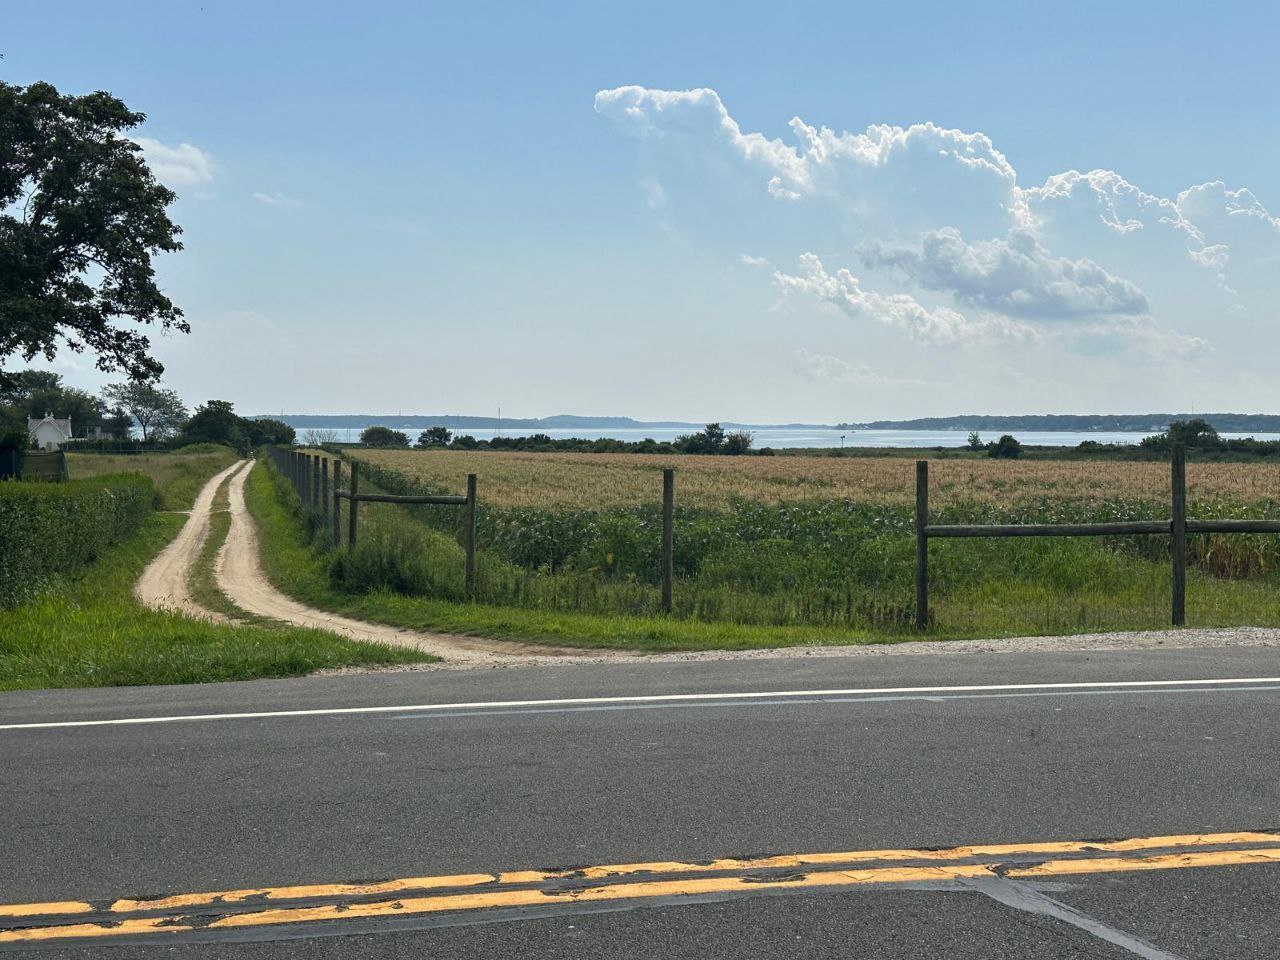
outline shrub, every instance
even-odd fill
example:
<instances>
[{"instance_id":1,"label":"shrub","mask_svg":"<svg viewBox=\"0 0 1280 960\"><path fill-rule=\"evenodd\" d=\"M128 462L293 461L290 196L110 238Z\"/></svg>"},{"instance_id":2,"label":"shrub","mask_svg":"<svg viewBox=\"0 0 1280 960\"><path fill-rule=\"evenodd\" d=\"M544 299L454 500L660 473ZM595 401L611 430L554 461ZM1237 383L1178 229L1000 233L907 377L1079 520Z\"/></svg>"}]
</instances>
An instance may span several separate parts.
<instances>
[{"instance_id":1,"label":"shrub","mask_svg":"<svg viewBox=\"0 0 1280 960\"><path fill-rule=\"evenodd\" d=\"M123 540L138 530L153 509L156 493L152 481L140 476L114 476L56 484L32 482L0 482L0 607L12 607L48 589L57 577L72 573L96 559L108 547Z\"/></svg>"},{"instance_id":2,"label":"shrub","mask_svg":"<svg viewBox=\"0 0 1280 960\"><path fill-rule=\"evenodd\" d=\"M1022 450L1020 442L1014 437L1008 434L1001 436L998 440L987 445L988 457L997 458L1017 459L1021 454Z\"/></svg>"},{"instance_id":3,"label":"shrub","mask_svg":"<svg viewBox=\"0 0 1280 960\"><path fill-rule=\"evenodd\" d=\"M446 427L438 425L431 427L420 433L417 443L418 448L447 447L452 439L452 432Z\"/></svg>"},{"instance_id":4,"label":"shrub","mask_svg":"<svg viewBox=\"0 0 1280 960\"><path fill-rule=\"evenodd\" d=\"M405 448L409 447L409 438L405 433L381 426L367 427L361 434L360 441L363 445L370 447L394 448L396 447Z\"/></svg>"}]
</instances>

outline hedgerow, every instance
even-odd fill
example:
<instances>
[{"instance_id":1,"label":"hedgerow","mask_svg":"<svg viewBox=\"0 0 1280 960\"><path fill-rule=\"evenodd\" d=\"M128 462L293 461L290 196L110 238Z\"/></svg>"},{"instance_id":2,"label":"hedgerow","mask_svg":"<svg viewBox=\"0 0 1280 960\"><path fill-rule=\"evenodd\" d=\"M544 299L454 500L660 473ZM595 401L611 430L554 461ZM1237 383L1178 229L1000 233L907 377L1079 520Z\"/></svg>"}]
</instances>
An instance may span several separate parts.
<instances>
[{"instance_id":1,"label":"hedgerow","mask_svg":"<svg viewBox=\"0 0 1280 960\"><path fill-rule=\"evenodd\" d=\"M60 576L71 573L96 559L104 550L135 533L154 508L156 492L149 478L121 475L58 483L24 482L0 482L0 607L13 607L51 588Z\"/></svg>"}]
</instances>

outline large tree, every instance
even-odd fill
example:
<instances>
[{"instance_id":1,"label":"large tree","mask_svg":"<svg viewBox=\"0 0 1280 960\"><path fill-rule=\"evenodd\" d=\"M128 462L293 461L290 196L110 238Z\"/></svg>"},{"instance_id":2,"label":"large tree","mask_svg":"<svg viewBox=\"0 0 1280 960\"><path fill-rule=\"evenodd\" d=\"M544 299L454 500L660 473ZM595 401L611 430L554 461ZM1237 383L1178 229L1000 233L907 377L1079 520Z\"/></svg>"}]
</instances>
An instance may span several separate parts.
<instances>
[{"instance_id":1,"label":"large tree","mask_svg":"<svg viewBox=\"0 0 1280 960\"><path fill-rule=\"evenodd\" d=\"M248 443L244 428L244 421L235 413L232 402L223 400L209 400L205 404L199 405L183 427L182 436L186 443L204 442L228 445L238 450L247 449Z\"/></svg>"},{"instance_id":2,"label":"large tree","mask_svg":"<svg viewBox=\"0 0 1280 960\"><path fill-rule=\"evenodd\" d=\"M182 313L157 286L151 259L155 253L181 250L180 228L169 219L166 208L177 196L153 177L137 144L124 135L146 118L106 92L69 97L43 81L23 87L0 82L0 381L4 381L3 360L16 353L27 361L39 354L52 360L62 342L73 351L94 350L100 370L121 370L134 380L155 380L164 367L150 354L150 339L124 321L189 332Z\"/></svg>"},{"instance_id":3,"label":"large tree","mask_svg":"<svg viewBox=\"0 0 1280 960\"><path fill-rule=\"evenodd\" d=\"M131 381L124 383L108 385L102 389L102 396L113 406L122 407L140 427L144 443L150 439L158 439L177 431L186 420L187 409L175 391L143 382Z\"/></svg>"},{"instance_id":4,"label":"large tree","mask_svg":"<svg viewBox=\"0 0 1280 960\"><path fill-rule=\"evenodd\" d=\"M0 391L0 402L9 406L13 416L40 419L50 412L57 417L70 419L74 437L84 437L90 427L101 423L108 412L107 404L87 391L64 385L59 374L47 371L23 370L9 377L6 385Z\"/></svg>"}]
</instances>

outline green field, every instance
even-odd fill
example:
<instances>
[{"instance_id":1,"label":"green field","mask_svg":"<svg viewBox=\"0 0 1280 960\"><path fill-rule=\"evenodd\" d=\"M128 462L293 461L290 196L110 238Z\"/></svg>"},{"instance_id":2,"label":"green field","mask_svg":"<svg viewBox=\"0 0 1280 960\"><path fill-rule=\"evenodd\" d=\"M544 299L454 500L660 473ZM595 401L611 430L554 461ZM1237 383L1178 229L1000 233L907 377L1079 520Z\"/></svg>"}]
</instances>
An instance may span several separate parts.
<instances>
[{"instance_id":1,"label":"green field","mask_svg":"<svg viewBox=\"0 0 1280 960\"><path fill-rule=\"evenodd\" d=\"M362 488L399 492L459 492L467 472L480 474L478 602L467 603L457 513L447 508L364 504L357 550L326 551L324 527L318 527L304 583L280 584L319 605L405 625L543 639L583 645L622 645L656 649L897 640L919 636L911 628L914 610L911 464L900 460L677 457L676 585L673 616L662 616L658 578L660 458L554 454L361 451ZM1171 600L1167 537L936 541L930 547L934 625L927 636L941 639L1167 627ZM1166 517L1167 464L996 463L951 463L958 471L935 470L936 522L1090 521ZM1192 625L1280 624L1277 537L1193 537L1187 617ZM1193 516L1277 517L1280 503L1257 492L1275 488L1276 466L1192 465ZM307 529L300 515L276 533L297 540ZM301 568L297 558L274 569ZM294 496L281 485L276 498Z\"/></svg>"}]
</instances>

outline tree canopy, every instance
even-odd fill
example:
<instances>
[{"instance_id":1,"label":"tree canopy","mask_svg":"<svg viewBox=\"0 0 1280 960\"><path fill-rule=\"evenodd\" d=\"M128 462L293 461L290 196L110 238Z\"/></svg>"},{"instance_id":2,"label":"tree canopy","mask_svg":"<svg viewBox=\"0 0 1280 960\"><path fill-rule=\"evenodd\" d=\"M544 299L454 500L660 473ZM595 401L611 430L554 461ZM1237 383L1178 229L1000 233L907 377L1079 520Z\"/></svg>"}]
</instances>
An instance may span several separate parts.
<instances>
[{"instance_id":1,"label":"tree canopy","mask_svg":"<svg viewBox=\"0 0 1280 960\"><path fill-rule=\"evenodd\" d=\"M187 410L180 397L173 391L142 382L133 381L109 385L103 388L102 395L110 403L124 410L141 429L143 442L153 439L161 439L177 431L186 420Z\"/></svg>"},{"instance_id":2,"label":"tree canopy","mask_svg":"<svg viewBox=\"0 0 1280 960\"><path fill-rule=\"evenodd\" d=\"M426 430L421 432L416 445L421 448L444 447L448 446L452 439L452 432L446 427L438 425L430 427Z\"/></svg>"},{"instance_id":3,"label":"tree canopy","mask_svg":"<svg viewBox=\"0 0 1280 960\"><path fill-rule=\"evenodd\" d=\"M60 374L48 371L23 370L9 376L5 384L0 387L0 404L9 408L9 418L21 422L25 434L27 418L41 418L50 412L58 418L70 419L74 437L84 437L90 427L101 425L108 416L108 406L103 400L84 390L64 385Z\"/></svg>"},{"instance_id":4,"label":"tree canopy","mask_svg":"<svg viewBox=\"0 0 1280 960\"><path fill-rule=\"evenodd\" d=\"M363 445L371 447L408 447L410 444L408 436L403 432L380 426L372 426L361 432L360 441Z\"/></svg>"},{"instance_id":5,"label":"tree canopy","mask_svg":"<svg viewBox=\"0 0 1280 960\"><path fill-rule=\"evenodd\" d=\"M161 291L155 280L152 255L181 249L180 230L165 210L177 196L153 177L137 144L123 134L142 123L146 115L128 109L122 101L102 91L80 96L62 95L52 84L37 82L25 87L0 82L0 318L0 364L14 353L29 361L38 354L53 360L60 343L74 351L94 350L100 370L121 370L134 380L155 380L163 371L146 335L120 321L189 332L181 310Z\"/></svg>"},{"instance_id":6,"label":"tree canopy","mask_svg":"<svg viewBox=\"0 0 1280 960\"><path fill-rule=\"evenodd\" d=\"M243 426L244 422L234 411L233 402L223 400L210 400L203 404L199 405L183 427L182 438L185 443L201 442L227 445L239 450L247 449L249 442Z\"/></svg>"},{"instance_id":7,"label":"tree canopy","mask_svg":"<svg viewBox=\"0 0 1280 960\"><path fill-rule=\"evenodd\" d=\"M1021 456L1022 450L1022 444L1012 435L1004 434L996 441L991 442L986 445L989 457L994 458L1015 459Z\"/></svg>"}]
</instances>

